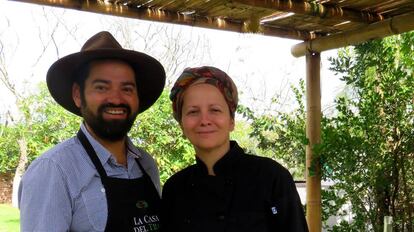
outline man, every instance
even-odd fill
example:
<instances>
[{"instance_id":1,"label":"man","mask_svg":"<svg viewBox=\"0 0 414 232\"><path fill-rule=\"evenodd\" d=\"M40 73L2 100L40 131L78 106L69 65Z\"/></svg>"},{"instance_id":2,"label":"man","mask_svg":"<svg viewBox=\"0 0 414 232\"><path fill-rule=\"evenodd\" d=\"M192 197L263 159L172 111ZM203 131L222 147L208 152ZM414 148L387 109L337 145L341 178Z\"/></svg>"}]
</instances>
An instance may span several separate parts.
<instances>
[{"instance_id":1,"label":"man","mask_svg":"<svg viewBox=\"0 0 414 232\"><path fill-rule=\"evenodd\" d=\"M56 61L50 68L47 74L47 85L52 96L59 104L69 111L82 117L84 122L76 136L57 145L32 162L23 177L19 190L19 204L21 216L21 231L159 231L160 184L157 166L149 154L133 145L127 135L137 115L151 106L159 98L165 83L165 71L158 61L144 53L123 49L113 36L108 32L100 32L89 39L78 53L71 54Z\"/></svg>"}]
</instances>

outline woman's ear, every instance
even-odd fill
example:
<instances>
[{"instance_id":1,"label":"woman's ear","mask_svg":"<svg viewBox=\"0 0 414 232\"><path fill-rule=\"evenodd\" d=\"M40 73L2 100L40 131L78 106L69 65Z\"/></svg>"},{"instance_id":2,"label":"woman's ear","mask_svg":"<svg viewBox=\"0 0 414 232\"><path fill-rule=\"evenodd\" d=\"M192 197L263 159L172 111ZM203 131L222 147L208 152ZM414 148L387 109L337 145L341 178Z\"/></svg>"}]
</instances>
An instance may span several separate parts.
<instances>
[{"instance_id":1,"label":"woman's ear","mask_svg":"<svg viewBox=\"0 0 414 232\"><path fill-rule=\"evenodd\" d=\"M186 138L185 139L187 138L184 132L184 130L181 122L180 121L179 126L180 127L182 134L182 138Z\"/></svg>"},{"instance_id":2,"label":"woman's ear","mask_svg":"<svg viewBox=\"0 0 414 232\"><path fill-rule=\"evenodd\" d=\"M72 96L73 100L75 103L75 104L79 109L81 106L81 99L80 86L76 83L74 83L72 87Z\"/></svg>"},{"instance_id":3,"label":"woman's ear","mask_svg":"<svg viewBox=\"0 0 414 232\"><path fill-rule=\"evenodd\" d=\"M235 127L235 119L233 118L231 118L230 123L230 132L234 131Z\"/></svg>"}]
</instances>

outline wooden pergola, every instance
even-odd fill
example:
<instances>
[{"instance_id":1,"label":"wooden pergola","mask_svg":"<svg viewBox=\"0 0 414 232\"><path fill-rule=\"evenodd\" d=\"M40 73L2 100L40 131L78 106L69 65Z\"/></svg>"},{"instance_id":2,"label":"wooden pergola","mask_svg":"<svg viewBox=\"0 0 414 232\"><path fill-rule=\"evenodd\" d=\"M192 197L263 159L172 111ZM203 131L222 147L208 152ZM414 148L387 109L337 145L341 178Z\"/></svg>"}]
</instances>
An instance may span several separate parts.
<instances>
[{"instance_id":1,"label":"wooden pergola","mask_svg":"<svg viewBox=\"0 0 414 232\"><path fill-rule=\"evenodd\" d=\"M307 206L306 217L311 232L318 232L322 231L321 214L321 181L318 164L316 175L308 176L308 170L313 160L312 146L320 142L321 126L320 59L320 52L328 50L356 44L366 41L414 30L414 0L408 0L15 0L17 1L119 16L168 23L238 32L242 33L249 32L259 33L265 35L300 40L304 41L293 46L291 52L294 57L306 56L306 85L307 111L306 132L309 142L306 148L306 183L307 195L306 200Z\"/></svg>"}]
</instances>

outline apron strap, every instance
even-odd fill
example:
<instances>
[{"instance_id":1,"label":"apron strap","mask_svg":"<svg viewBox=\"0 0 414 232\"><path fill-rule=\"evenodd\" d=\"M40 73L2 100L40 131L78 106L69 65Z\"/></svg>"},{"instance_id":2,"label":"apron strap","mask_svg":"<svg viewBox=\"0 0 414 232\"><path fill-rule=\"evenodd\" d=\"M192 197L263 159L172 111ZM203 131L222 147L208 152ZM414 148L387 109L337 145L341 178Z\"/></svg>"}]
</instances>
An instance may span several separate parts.
<instances>
[{"instance_id":1,"label":"apron strap","mask_svg":"<svg viewBox=\"0 0 414 232\"><path fill-rule=\"evenodd\" d=\"M135 158L136 163L138 164L140 169L142 170L140 171L144 174L142 175L145 176L149 178L150 178L149 174L147 174L147 173L142 165L138 159L139 158Z\"/></svg>"},{"instance_id":2,"label":"apron strap","mask_svg":"<svg viewBox=\"0 0 414 232\"><path fill-rule=\"evenodd\" d=\"M140 168L144 178L151 183L153 187L157 193L158 195L158 190L157 190L153 181L149 175L145 170L141 163L138 159L139 158L135 158L136 163L139 165L139 169Z\"/></svg>"},{"instance_id":3,"label":"apron strap","mask_svg":"<svg viewBox=\"0 0 414 232\"><path fill-rule=\"evenodd\" d=\"M87 153L91 160L95 166L101 178L106 178L107 176L106 172L103 167L95 151L85 135L81 129L80 129L77 134L77 136Z\"/></svg>"},{"instance_id":4,"label":"apron strap","mask_svg":"<svg viewBox=\"0 0 414 232\"><path fill-rule=\"evenodd\" d=\"M77 136L87 153L91 160L95 166L101 178L107 178L107 174L102 165L95 151L85 135L81 129L77 132ZM135 160L141 170L142 173L144 177L148 180L155 186L151 178L142 165L138 159L139 158L135 158Z\"/></svg>"}]
</instances>

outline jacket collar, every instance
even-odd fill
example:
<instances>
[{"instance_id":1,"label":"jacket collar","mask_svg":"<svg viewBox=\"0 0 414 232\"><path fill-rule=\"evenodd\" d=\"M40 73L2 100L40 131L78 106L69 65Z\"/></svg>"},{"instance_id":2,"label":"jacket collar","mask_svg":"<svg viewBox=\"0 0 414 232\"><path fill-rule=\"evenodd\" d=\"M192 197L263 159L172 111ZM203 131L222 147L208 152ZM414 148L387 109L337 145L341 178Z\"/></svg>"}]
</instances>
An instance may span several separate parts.
<instances>
[{"instance_id":1,"label":"jacket collar","mask_svg":"<svg viewBox=\"0 0 414 232\"><path fill-rule=\"evenodd\" d=\"M230 141L230 148L228 152L220 159L217 161L213 168L214 169L214 173L218 176L225 175L231 175L233 172L233 170L238 162L238 161L242 154L244 154L244 150L238 145L236 141ZM195 167L196 169L196 173L202 175L207 175L208 173L207 167L197 156L196 158L196 163Z\"/></svg>"}]
</instances>

